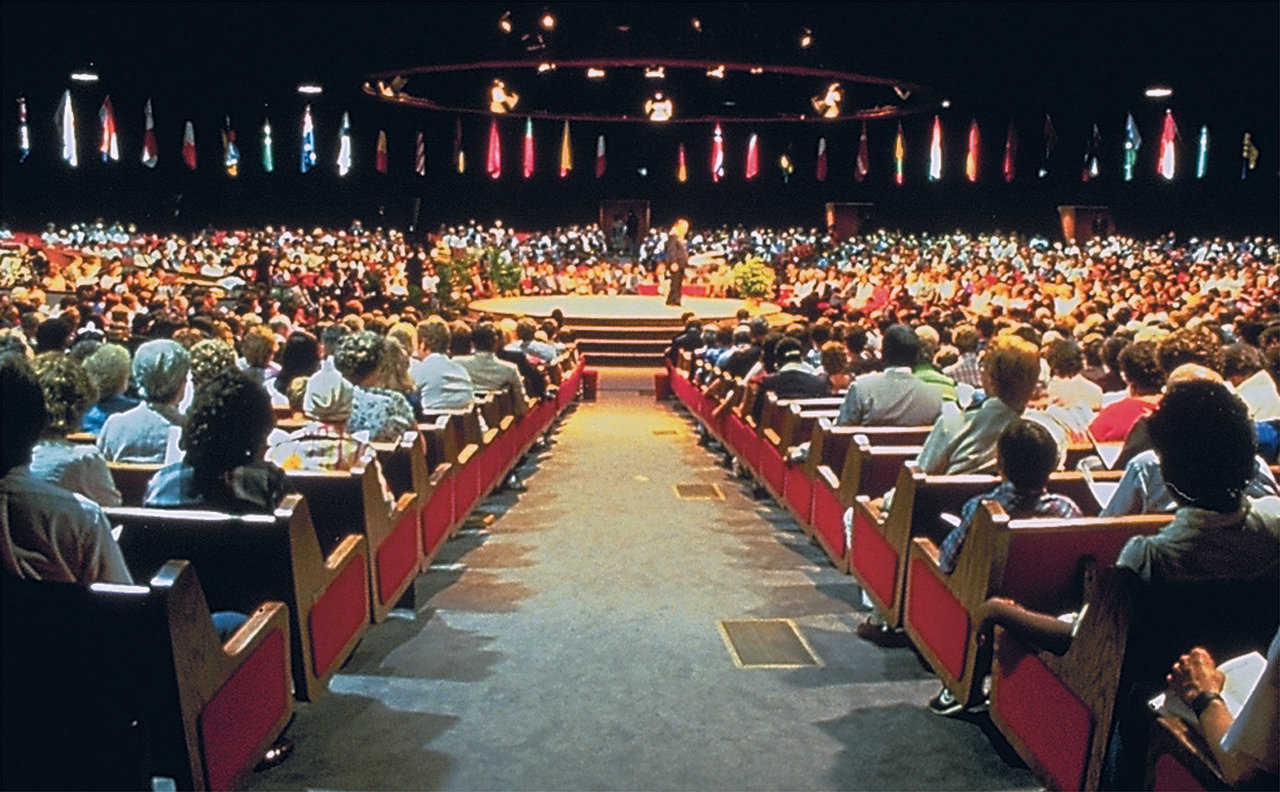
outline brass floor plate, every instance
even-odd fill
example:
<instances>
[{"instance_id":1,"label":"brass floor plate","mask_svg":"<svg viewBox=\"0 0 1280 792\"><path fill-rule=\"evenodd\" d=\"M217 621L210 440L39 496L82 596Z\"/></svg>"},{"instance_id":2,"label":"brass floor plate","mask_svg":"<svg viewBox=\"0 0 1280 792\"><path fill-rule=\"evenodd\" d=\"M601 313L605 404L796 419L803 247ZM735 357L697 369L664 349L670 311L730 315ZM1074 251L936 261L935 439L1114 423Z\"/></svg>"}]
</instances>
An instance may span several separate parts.
<instances>
[{"instance_id":1,"label":"brass floor plate","mask_svg":"<svg viewBox=\"0 0 1280 792\"><path fill-rule=\"evenodd\" d=\"M811 667L819 667L824 664L805 639L791 619L762 619L758 620L721 620L716 623L735 665L740 668L768 668L781 669Z\"/></svg>"},{"instance_id":2,"label":"brass floor plate","mask_svg":"<svg viewBox=\"0 0 1280 792\"><path fill-rule=\"evenodd\" d=\"M677 498L684 500L725 500L724 494L716 484L690 483L674 485Z\"/></svg>"}]
</instances>

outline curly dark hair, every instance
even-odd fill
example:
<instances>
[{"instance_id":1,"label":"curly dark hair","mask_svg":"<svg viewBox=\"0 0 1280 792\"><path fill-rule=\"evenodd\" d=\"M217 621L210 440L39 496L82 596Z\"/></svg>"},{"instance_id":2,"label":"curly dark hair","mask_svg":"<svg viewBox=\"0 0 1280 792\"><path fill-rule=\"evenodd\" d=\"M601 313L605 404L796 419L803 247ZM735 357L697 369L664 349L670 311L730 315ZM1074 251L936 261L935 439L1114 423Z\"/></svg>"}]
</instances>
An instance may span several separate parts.
<instances>
[{"instance_id":1,"label":"curly dark hair","mask_svg":"<svg viewBox=\"0 0 1280 792\"><path fill-rule=\"evenodd\" d=\"M97 390L82 364L65 353L55 351L40 353L32 362L33 371L44 393L45 403L49 418L46 429L60 436L80 429L81 419L98 398Z\"/></svg>"},{"instance_id":2,"label":"curly dark hair","mask_svg":"<svg viewBox=\"0 0 1280 792\"><path fill-rule=\"evenodd\" d=\"M334 356L335 366L348 380L357 385L363 382L377 369L383 354L384 339L371 331L361 331L349 334L340 341Z\"/></svg>"},{"instance_id":3,"label":"curly dark hair","mask_svg":"<svg viewBox=\"0 0 1280 792\"><path fill-rule=\"evenodd\" d=\"M220 477L222 473L249 462L260 456L267 437L275 423L270 398L260 385L238 370L228 370L217 375L195 394L182 435L182 446L186 452L186 460L196 471L198 479L209 480Z\"/></svg>"},{"instance_id":4,"label":"curly dark hair","mask_svg":"<svg viewBox=\"0 0 1280 792\"><path fill-rule=\"evenodd\" d=\"M1256 446L1255 432L1245 404L1221 383L1203 381L1182 382L1169 389L1158 408L1148 419L1148 428L1154 448L1160 459L1162 473L1172 492L1179 501L1221 512L1233 511L1238 507L1241 494L1253 475Z\"/></svg>"},{"instance_id":5,"label":"curly dark hair","mask_svg":"<svg viewBox=\"0 0 1280 792\"><path fill-rule=\"evenodd\" d=\"M1165 374L1157 359L1157 344L1152 341L1142 341L1127 345L1121 350L1118 362L1123 378L1136 395L1154 395L1160 393L1165 383Z\"/></svg>"},{"instance_id":6,"label":"curly dark hair","mask_svg":"<svg viewBox=\"0 0 1280 792\"><path fill-rule=\"evenodd\" d=\"M1083 369L1084 363L1083 353L1078 344L1071 340L1058 340L1051 343L1048 347L1045 356L1051 372L1054 376L1068 378L1080 373Z\"/></svg>"},{"instance_id":7,"label":"curly dark hair","mask_svg":"<svg viewBox=\"0 0 1280 792\"><path fill-rule=\"evenodd\" d=\"M0 397L5 407L0 412L0 427L4 440L0 445L0 474L8 473L10 469L30 461L31 452L49 420L42 389L25 357L19 353L7 352L0 354Z\"/></svg>"},{"instance_id":8,"label":"curly dark hair","mask_svg":"<svg viewBox=\"0 0 1280 792\"><path fill-rule=\"evenodd\" d=\"M1189 363L1199 364L1221 373L1222 363L1222 343L1220 337L1204 324L1193 328L1189 327L1178 328L1160 341L1157 350L1157 357L1161 367L1167 376L1180 366Z\"/></svg>"}]
</instances>

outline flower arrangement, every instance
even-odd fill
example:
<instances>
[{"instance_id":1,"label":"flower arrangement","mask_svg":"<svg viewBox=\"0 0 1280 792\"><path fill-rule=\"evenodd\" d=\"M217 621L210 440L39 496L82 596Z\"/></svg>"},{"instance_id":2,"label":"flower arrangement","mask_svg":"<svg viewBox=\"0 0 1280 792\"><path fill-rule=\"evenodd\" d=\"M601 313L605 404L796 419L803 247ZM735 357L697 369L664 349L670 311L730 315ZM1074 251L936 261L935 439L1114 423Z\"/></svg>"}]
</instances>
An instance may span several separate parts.
<instances>
[{"instance_id":1,"label":"flower arrangement","mask_svg":"<svg viewBox=\"0 0 1280 792\"><path fill-rule=\"evenodd\" d=\"M740 262L734 265L731 271L732 283L739 296L743 298L759 300L772 296L776 274L773 268L761 258L750 254Z\"/></svg>"}]
</instances>

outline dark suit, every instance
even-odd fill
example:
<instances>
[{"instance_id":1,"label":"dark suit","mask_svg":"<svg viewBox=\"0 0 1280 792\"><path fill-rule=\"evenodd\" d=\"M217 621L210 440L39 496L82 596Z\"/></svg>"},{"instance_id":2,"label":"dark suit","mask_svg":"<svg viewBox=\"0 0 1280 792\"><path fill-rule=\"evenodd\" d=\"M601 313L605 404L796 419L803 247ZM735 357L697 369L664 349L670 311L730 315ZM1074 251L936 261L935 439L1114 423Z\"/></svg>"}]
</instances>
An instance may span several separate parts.
<instances>
[{"instance_id":1,"label":"dark suit","mask_svg":"<svg viewBox=\"0 0 1280 792\"><path fill-rule=\"evenodd\" d=\"M815 398L829 395L829 384L825 378L799 369L787 369L765 377L760 381L760 389L764 392L773 392L781 399Z\"/></svg>"},{"instance_id":2,"label":"dark suit","mask_svg":"<svg viewBox=\"0 0 1280 792\"><path fill-rule=\"evenodd\" d=\"M688 265L688 255L686 242L673 235L669 235L666 246L666 262L670 283L666 304L677 306L681 305L682 289L685 269Z\"/></svg>"}]
</instances>

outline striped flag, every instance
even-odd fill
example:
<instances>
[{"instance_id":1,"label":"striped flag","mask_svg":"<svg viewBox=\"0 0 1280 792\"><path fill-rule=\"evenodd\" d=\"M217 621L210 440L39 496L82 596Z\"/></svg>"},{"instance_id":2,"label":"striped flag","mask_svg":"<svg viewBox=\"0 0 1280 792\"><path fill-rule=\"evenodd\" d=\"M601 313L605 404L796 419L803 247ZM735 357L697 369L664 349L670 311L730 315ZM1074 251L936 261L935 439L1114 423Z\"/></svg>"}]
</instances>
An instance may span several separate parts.
<instances>
[{"instance_id":1,"label":"striped flag","mask_svg":"<svg viewBox=\"0 0 1280 792\"><path fill-rule=\"evenodd\" d=\"M76 138L74 113L69 90L65 90L58 109L55 115L55 124L58 128L61 145L60 157L72 167L78 167L78 155Z\"/></svg>"},{"instance_id":2,"label":"striped flag","mask_svg":"<svg viewBox=\"0 0 1280 792\"><path fill-rule=\"evenodd\" d=\"M387 140L385 130L380 130L377 137L375 159L375 170L379 173L386 174L388 171L388 163Z\"/></svg>"},{"instance_id":3,"label":"striped flag","mask_svg":"<svg viewBox=\"0 0 1280 792\"><path fill-rule=\"evenodd\" d=\"M685 147L682 141L678 144L677 155L677 167L676 178L679 183L686 183L688 176Z\"/></svg>"},{"instance_id":4,"label":"striped flag","mask_svg":"<svg viewBox=\"0 0 1280 792\"><path fill-rule=\"evenodd\" d=\"M867 133L867 125L865 121L862 121L861 130L859 140L859 146L855 163L854 177L857 182L862 182L869 173L870 160Z\"/></svg>"},{"instance_id":5,"label":"striped flag","mask_svg":"<svg viewBox=\"0 0 1280 792\"><path fill-rule=\"evenodd\" d=\"M264 172L270 173L274 172L272 131L269 119L264 119L262 131L262 159Z\"/></svg>"},{"instance_id":6,"label":"striped flag","mask_svg":"<svg viewBox=\"0 0 1280 792\"><path fill-rule=\"evenodd\" d=\"M531 118L526 118L526 122L522 145L522 174L523 178L527 180L531 178L534 172L535 166L535 157L533 131Z\"/></svg>"},{"instance_id":7,"label":"striped flag","mask_svg":"<svg viewBox=\"0 0 1280 792\"><path fill-rule=\"evenodd\" d=\"M119 149L116 125L113 107L108 94L100 107L99 115L101 130L101 139L99 150L103 162L114 161L119 161Z\"/></svg>"},{"instance_id":8,"label":"striped flag","mask_svg":"<svg viewBox=\"0 0 1280 792\"><path fill-rule=\"evenodd\" d=\"M495 119L491 119L488 143L488 148L486 164L486 170L489 176L492 180L496 180L500 178L501 172L501 155L500 138L495 117Z\"/></svg>"},{"instance_id":9,"label":"striped flag","mask_svg":"<svg viewBox=\"0 0 1280 792\"><path fill-rule=\"evenodd\" d=\"M339 137L339 151L337 159L338 175L343 178L349 173L352 167L352 144L351 140L349 112L344 111L341 122Z\"/></svg>"},{"instance_id":10,"label":"striped flag","mask_svg":"<svg viewBox=\"0 0 1280 792\"><path fill-rule=\"evenodd\" d=\"M30 151L30 137L27 116L27 111L25 97L19 97L17 101L18 103L18 113L19 127L18 131L19 153L19 162L24 162L29 155Z\"/></svg>"},{"instance_id":11,"label":"striped flag","mask_svg":"<svg viewBox=\"0 0 1280 792\"><path fill-rule=\"evenodd\" d=\"M194 127L192 121L188 120L185 123L182 147L182 158L189 170L195 171L197 167L197 157Z\"/></svg>"},{"instance_id":12,"label":"striped flag","mask_svg":"<svg viewBox=\"0 0 1280 792\"><path fill-rule=\"evenodd\" d=\"M817 181L822 182L826 180L828 171L827 148L827 143L825 137L820 137L817 146L817 156L815 174Z\"/></svg>"},{"instance_id":13,"label":"striped flag","mask_svg":"<svg viewBox=\"0 0 1280 792\"><path fill-rule=\"evenodd\" d=\"M717 123L713 131L711 166L711 174L713 183L717 183L724 177L725 171L724 165L725 155L722 131L720 124Z\"/></svg>"},{"instance_id":14,"label":"striped flag","mask_svg":"<svg viewBox=\"0 0 1280 792\"><path fill-rule=\"evenodd\" d=\"M1128 113L1125 126L1123 177L1126 182L1132 181L1137 160L1137 153L1142 143L1142 139L1132 113Z\"/></svg>"},{"instance_id":15,"label":"striped flag","mask_svg":"<svg viewBox=\"0 0 1280 792\"><path fill-rule=\"evenodd\" d=\"M154 121L151 101L149 97L144 107L144 133L141 157L141 162L145 167L154 169L158 163L158 147L154 129Z\"/></svg>"},{"instance_id":16,"label":"striped flag","mask_svg":"<svg viewBox=\"0 0 1280 792\"><path fill-rule=\"evenodd\" d=\"M224 128L220 131L224 150L224 167L229 177L234 178L238 176L238 165L240 157L235 133L231 126L228 115L224 119Z\"/></svg>"},{"instance_id":17,"label":"striped flag","mask_svg":"<svg viewBox=\"0 0 1280 792\"><path fill-rule=\"evenodd\" d=\"M937 181L941 180L942 166L941 129L939 116L935 115L932 128L929 156L929 171L928 175L929 181Z\"/></svg>"},{"instance_id":18,"label":"striped flag","mask_svg":"<svg viewBox=\"0 0 1280 792\"><path fill-rule=\"evenodd\" d=\"M1171 109L1166 109L1160 141L1158 172L1164 179L1169 180L1174 178L1176 162L1175 142L1177 131Z\"/></svg>"},{"instance_id":19,"label":"striped flag","mask_svg":"<svg viewBox=\"0 0 1280 792\"><path fill-rule=\"evenodd\" d=\"M1016 173L1016 165L1018 142L1016 128L1013 120L1011 119L1008 125L1004 152L1003 167L1002 167L1004 179L1006 183L1010 183L1015 179Z\"/></svg>"},{"instance_id":20,"label":"striped flag","mask_svg":"<svg viewBox=\"0 0 1280 792\"><path fill-rule=\"evenodd\" d=\"M597 140L595 166L594 172L597 179L602 178L606 170L606 157L605 138L603 134L599 134Z\"/></svg>"},{"instance_id":21,"label":"striped flag","mask_svg":"<svg viewBox=\"0 0 1280 792\"><path fill-rule=\"evenodd\" d=\"M414 172L419 176L425 176L426 172L427 162L424 136L423 132L419 130L416 136L414 166Z\"/></svg>"},{"instance_id":22,"label":"striped flag","mask_svg":"<svg viewBox=\"0 0 1280 792\"><path fill-rule=\"evenodd\" d=\"M572 152L570 138L569 123L567 119L563 123L559 160L559 177L565 179L573 168Z\"/></svg>"},{"instance_id":23,"label":"striped flag","mask_svg":"<svg viewBox=\"0 0 1280 792\"><path fill-rule=\"evenodd\" d=\"M894 145L894 180L897 185L901 186L904 181L905 142L903 128L899 120Z\"/></svg>"},{"instance_id":24,"label":"striped flag","mask_svg":"<svg viewBox=\"0 0 1280 792\"><path fill-rule=\"evenodd\" d=\"M315 167L317 160L314 133L314 126L309 104L304 107L302 123L302 143L300 165L300 171L305 174Z\"/></svg>"},{"instance_id":25,"label":"striped flag","mask_svg":"<svg viewBox=\"0 0 1280 792\"><path fill-rule=\"evenodd\" d=\"M747 149L746 165L744 172L745 178L749 181L754 179L758 175L759 169L758 134L752 133L749 138Z\"/></svg>"}]
</instances>

